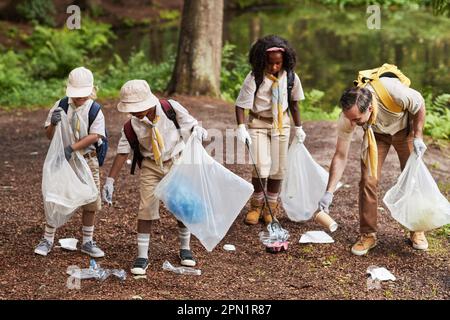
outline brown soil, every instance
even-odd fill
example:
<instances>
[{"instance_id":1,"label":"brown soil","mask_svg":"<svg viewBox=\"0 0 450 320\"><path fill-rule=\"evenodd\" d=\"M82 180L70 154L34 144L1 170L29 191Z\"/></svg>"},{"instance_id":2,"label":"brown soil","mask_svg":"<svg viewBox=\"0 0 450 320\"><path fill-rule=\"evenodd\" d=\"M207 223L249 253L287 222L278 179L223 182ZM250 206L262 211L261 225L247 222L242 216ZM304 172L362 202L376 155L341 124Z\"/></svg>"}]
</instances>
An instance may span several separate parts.
<instances>
[{"instance_id":1,"label":"brown soil","mask_svg":"<svg viewBox=\"0 0 450 320\"><path fill-rule=\"evenodd\" d=\"M209 254L193 236L192 246L202 273L201 277L176 275L161 269L165 260L178 265L177 225L174 218L163 208L160 221L156 223L151 236L150 265L146 279L134 279L128 271L136 255L136 216L139 195L137 186L138 176L130 176L125 167L115 185L114 207L104 208L97 216L95 239L106 252L106 257L98 261L104 268L125 268L129 277L122 283L112 277L101 283L94 280L82 281L80 290L69 290L66 286L67 279L66 270L69 265L88 267L89 259L79 251L73 253L55 247L48 257L35 256L33 249L43 234L44 218L41 190L42 168L49 143L45 137L42 127L47 110L32 111L0 112L1 153L0 158L0 255L2 259L0 266L0 299L130 299L134 296L150 299L444 299L450 299L449 252L449 239L435 233L429 237L431 249L427 252L416 251L408 245L406 235L401 226L393 220L387 212L379 209L379 244L367 257L354 257L349 250L358 235L358 206L357 199L359 175L359 134L355 139L343 182L348 185L336 193L332 214L341 227L332 235L336 243L321 245L301 245L297 243L301 234L309 230L321 230L314 222L296 223L290 221L284 216L279 220L291 234L291 242L288 252L276 255L266 253L257 236L263 226L248 226L243 223L246 208L240 214L221 243ZM234 110L232 105L209 98L177 97L207 128L234 128ZM335 122L306 122L304 126L307 134L306 146L321 165L328 166L334 150L335 140ZM116 101L106 101L104 110L111 139L111 148L106 162L101 171L103 181L111 165L122 124L126 117L115 110ZM449 183L450 163L447 146L442 150L430 144L425 159L434 177L442 183ZM380 289L368 290L366 270L371 265L384 266L398 278L396 282L383 282ZM395 182L400 170L395 153L391 151L385 164L380 190L382 195ZM71 221L57 231L57 238L73 237L81 238L81 220L79 212ZM250 179L251 169L249 165L229 165L230 169L246 179ZM237 249L234 253L225 252L221 247L226 243L234 244Z\"/></svg>"}]
</instances>

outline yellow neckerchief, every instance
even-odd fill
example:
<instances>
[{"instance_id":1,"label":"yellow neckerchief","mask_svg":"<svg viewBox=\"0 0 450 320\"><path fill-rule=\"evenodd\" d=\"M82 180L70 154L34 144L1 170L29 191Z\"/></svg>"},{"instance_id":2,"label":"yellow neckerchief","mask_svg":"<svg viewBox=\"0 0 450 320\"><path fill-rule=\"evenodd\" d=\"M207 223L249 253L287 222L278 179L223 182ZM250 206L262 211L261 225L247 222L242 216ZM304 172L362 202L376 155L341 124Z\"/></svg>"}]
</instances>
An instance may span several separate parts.
<instances>
[{"instance_id":1,"label":"yellow neckerchief","mask_svg":"<svg viewBox=\"0 0 450 320\"><path fill-rule=\"evenodd\" d=\"M361 154L362 160L368 170L368 175L373 177L377 180L378 155L377 149L377 145L372 127L375 124L378 112L378 103L375 95L372 95L372 113L369 118L367 123L363 126L364 132L363 142L362 147Z\"/></svg>"},{"instance_id":2,"label":"yellow neckerchief","mask_svg":"<svg viewBox=\"0 0 450 320\"><path fill-rule=\"evenodd\" d=\"M273 83L271 87L272 95L272 103L273 125L275 129L276 127L281 135L282 132L283 125L283 121L282 100L283 96L280 91L280 79L271 74L267 73L266 74L266 75L269 79L273 81Z\"/></svg>"},{"instance_id":3,"label":"yellow neckerchief","mask_svg":"<svg viewBox=\"0 0 450 320\"><path fill-rule=\"evenodd\" d=\"M165 147L163 138L159 130L156 126L156 125L160 119L160 117L155 115L155 117L153 121L151 121L151 138L150 136L151 141L152 151L154 156L155 162L158 165L162 168L163 167L162 154L164 151Z\"/></svg>"}]
</instances>

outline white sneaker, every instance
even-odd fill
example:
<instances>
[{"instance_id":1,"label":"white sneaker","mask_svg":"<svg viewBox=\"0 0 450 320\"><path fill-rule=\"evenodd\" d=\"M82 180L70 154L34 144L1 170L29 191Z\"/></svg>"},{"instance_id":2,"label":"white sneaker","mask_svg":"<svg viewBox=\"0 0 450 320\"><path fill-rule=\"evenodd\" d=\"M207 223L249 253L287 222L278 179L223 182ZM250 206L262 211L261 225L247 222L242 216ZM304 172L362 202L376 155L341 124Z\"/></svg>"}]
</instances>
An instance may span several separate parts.
<instances>
[{"instance_id":1,"label":"white sneaker","mask_svg":"<svg viewBox=\"0 0 450 320\"><path fill-rule=\"evenodd\" d=\"M53 243L44 238L43 238L35 249L34 252L35 253L43 256L47 256L47 254L51 252L51 249L53 245Z\"/></svg>"}]
</instances>

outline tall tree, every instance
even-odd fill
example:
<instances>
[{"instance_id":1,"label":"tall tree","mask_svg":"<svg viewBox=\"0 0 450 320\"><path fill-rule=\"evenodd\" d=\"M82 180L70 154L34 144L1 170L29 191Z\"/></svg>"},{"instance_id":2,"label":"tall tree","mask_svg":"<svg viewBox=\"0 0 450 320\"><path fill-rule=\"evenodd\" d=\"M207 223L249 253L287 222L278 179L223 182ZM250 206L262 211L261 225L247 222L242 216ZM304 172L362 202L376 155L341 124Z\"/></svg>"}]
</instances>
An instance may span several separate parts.
<instances>
[{"instance_id":1,"label":"tall tree","mask_svg":"<svg viewBox=\"0 0 450 320\"><path fill-rule=\"evenodd\" d=\"M177 93L193 95L199 95L220 96L220 78L222 43L222 33L224 2L223 0L185 0L183 9L177 56L176 62L172 77L167 89L169 94Z\"/></svg>"}]
</instances>

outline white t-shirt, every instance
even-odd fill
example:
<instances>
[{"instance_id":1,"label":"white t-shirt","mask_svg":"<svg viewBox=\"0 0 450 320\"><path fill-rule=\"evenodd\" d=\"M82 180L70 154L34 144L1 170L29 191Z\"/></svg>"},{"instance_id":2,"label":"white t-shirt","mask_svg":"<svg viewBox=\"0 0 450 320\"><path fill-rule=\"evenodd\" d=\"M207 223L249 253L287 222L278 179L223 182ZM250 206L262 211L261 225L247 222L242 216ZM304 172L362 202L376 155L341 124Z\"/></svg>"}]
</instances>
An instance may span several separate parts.
<instances>
[{"instance_id":1,"label":"white t-shirt","mask_svg":"<svg viewBox=\"0 0 450 320\"><path fill-rule=\"evenodd\" d=\"M266 117L272 117L272 88L273 81L266 77L265 76L255 96L256 85L255 78L250 71L244 81L237 99L235 105L244 109L250 109L254 112ZM300 79L296 73L295 74L294 83L291 94L291 101L298 101L305 99L303 90ZM287 88L287 73L284 69L279 79L281 91L283 95L282 102L282 106L283 112L288 109Z\"/></svg>"},{"instance_id":2,"label":"white t-shirt","mask_svg":"<svg viewBox=\"0 0 450 320\"><path fill-rule=\"evenodd\" d=\"M79 140L88 135L89 134L97 134L106 137L105 126L105 121L104 116L102 110L99 111L88 132L89 114L90 108L94 101L92 99L88 99L84 104L79 107L74 106L73 99L69 98L69 107L67 111L67 116L69 124L71 124L74 135L76 130L73 119L75 114L77 115L80 122L79 131ZM46 129L51 123L51 117L54 110L59 106L60 100L58 100L50 110L44 125ZM93 144L85 148L83 152L81 152L83 155L90 152L95 150L95 146ZM75 140L77 140L75 136Z\"/></svg>"},{"instance_id":3,"label":"white t-shirt","mask_svg":"<svg viewBox=\"0 0 450 320\"><path fill-rule=\"evenodd\" d=\"M180 138L180 134L176 128L174 123L166 116L159 102L156 104L156 116L160 117L159 121L155 124L163 138L165 148L162 157L163 161L170 160L180 152L181 152L184 147L184 142ZM140 151L143 156L154 159L151 142L151 126L136 117L132 116L131 123L140 144ZM170 99L169 101L175 111L177 121L180 127L183 138L186 139L190 136L192 128L198 124L197 120L191 116L187 110L180 104L176 101ZM132 150L122 127L121 137L118 144L117 151L118 154L129 154Z\"/></svg>"}]
</instances>

